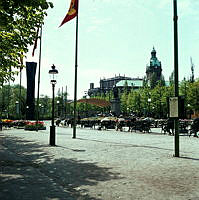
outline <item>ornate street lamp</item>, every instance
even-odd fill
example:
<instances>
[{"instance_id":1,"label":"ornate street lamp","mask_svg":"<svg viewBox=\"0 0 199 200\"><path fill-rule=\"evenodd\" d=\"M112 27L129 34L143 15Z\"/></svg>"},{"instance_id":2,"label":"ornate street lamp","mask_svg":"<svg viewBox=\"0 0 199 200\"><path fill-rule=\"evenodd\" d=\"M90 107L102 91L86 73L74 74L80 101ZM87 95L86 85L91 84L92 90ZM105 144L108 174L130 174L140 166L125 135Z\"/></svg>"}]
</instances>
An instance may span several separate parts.
<instances>
[{"instance_id":1,"label":"ornate street lamp","mask_svg":"<svg viewBox=\"0 0 199 200\"><path fill-rule=\"evenodd\" d=\"M55 91L56 78L55 80L57 73L58 75L58 71L59 70L55 69L54 63L51 67L53 69L49 70L50 77L51 76L52 92L52 119L50 129L50 143L48 143L52 146L55 146L55 132L54 117L54 95L55 97L54 92L55 94L54 89Z\"/></svg>"}]
</instances>

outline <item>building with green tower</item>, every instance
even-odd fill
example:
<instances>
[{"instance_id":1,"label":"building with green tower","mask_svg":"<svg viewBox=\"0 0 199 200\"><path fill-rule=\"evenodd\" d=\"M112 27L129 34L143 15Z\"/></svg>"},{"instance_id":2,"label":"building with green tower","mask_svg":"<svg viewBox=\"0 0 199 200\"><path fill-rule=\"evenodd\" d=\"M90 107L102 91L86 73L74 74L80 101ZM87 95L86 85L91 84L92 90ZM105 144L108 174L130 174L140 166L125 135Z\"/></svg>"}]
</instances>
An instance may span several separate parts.
<instances>
[{"instance_id":1,"label":"building with green tower","mask_svg":"<svg viewBox=\"0 0 199 200\"><path fill-rule=\"evenodd\" d=\"M164 81L164 79L162 73L162 67L161 63L156 56L156 51L154 47L153 46L153 50L151 52L150 64L148 66L147 64L146 71L146 80L148 84L151 88L154 88L156 86L158 81Z\"/></svg>"}]
</instances>

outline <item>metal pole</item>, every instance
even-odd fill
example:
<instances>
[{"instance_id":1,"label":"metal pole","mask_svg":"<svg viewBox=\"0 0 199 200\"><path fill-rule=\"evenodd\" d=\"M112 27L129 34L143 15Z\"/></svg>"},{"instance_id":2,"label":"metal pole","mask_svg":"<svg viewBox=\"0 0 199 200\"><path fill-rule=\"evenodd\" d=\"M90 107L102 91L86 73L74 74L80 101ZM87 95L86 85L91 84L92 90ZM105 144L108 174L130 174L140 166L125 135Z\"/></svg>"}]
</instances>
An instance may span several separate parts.
<instances>
[{"instance_id":1,"label":"metal pole","mask_svg":"<svg viewBox=\"0 0 199 200\"><path fill-rule=\"evenodd\" d=\"M52 119L50 129L50 144L51 146L55 146L55 133L54 118L54 94L55 84L52 84Z\"/></svg>"},{"instance_id":2,"label":"metal pole","mask_svg":"<svg viewBox=\"0 0 199 200\"><path fill-rule=\"evenodd\" d=\"M37 99L37 107L36 120L36 124L38 124L39 116L39 101L40 87L40 75L41 61L41 52L42 38L42 26L41 24L40 37L40 44L39 59L39 63L38 78L38 84ZM36 130L37 132L38 130L38 126L35 127L37 127Z\"/></svg>"},{"instance_id":3,"label":"metal pole","mask_svg":"<svg viewBox=\"0 0 199 200\"><path fill-rule=\"evenodd\" d=\"M61 103L61 118L63 118L64 114L64 97L63 92L63 88L62 86L62 90Z\"/></svg>"},{"instance_id":4,"label":"metal pole","mask_svg":"<svg viewBox=\"0 0 199 200\"><path fill-rule=\"evenodd\" d=\"M174 50L174 89L175 97L179 97L178 77L178 25L177 20L178 22L177 9L177 0L175 0L173 1L174 17ZM175 137L175 157L179 157L179 119L178 117L174 119ZM179 114L179 109L178 111L178 116ZM179 98L178 101L179 103Z\"/></svg>"},{"instance_id":5,"label":"metal pole","mask_svg":"<svg viewBox=\"0 0 199 200\"><path fill-rule=\"evenodd\" d=\"M66 90L65 103L65 118L67 114L67 94L68 96L67 91L67 87L66 85Z\"/></svg>"},{"instance_id":6,"label":"metal pole","mask_svg":"<svg viewBox=\"0 0 199 200\"><path fill-rule=\"evenodd\" d=\"M77 8L76 24L76 40L75 55L75 77L74 92L74 116L73 131L73 137L71 137L75 139L76 137L76 119L77 113L76 109L77 101L77 75L78 59L78 6ZM79 5L79 0L78 3Z\"/></svg>"},{"instance_id":7,"label":"metal pole","mask_svg":"<svg viewBox=\"0 0 199 200\"><path fill-rule=\"evenodd\" d=\"M10 111L10 92L11 88L10 84L11 76L10 74L9 83L8 96L8 108L7 106L8 119L9 119L11 114ZM11 66L9 69L9 72L11 72ZM21 63L23 66L23 61Z\"/></svg>"},{"instance_id":8,"label":"metal pole","mask_svg":"<svg viewBox=\"0 0 199 200\"><path fill-rule=\"evenodd\" d=\"M1 93L2 92L1 96L2 94L1 105L1 110L0 113L1 111L0 115L0 119L2 119L3 112L4 106L4 87L2 82L1 84L1 91L2 89Z\"/></svg>"},{"instance_id":9,"label":"metal pole","mask_svg":"<svg viewBox=\"0 0 199 200\"><path fill-rule=\"evenodd\" d=\"M22 98L21 93L21 88L22 74L22 65L20 68L20 82L19 95L19 119L22 119L21 112L21 107L22 103L21 105L22 101L21 102Z\"/></svg>"}]
</instances>

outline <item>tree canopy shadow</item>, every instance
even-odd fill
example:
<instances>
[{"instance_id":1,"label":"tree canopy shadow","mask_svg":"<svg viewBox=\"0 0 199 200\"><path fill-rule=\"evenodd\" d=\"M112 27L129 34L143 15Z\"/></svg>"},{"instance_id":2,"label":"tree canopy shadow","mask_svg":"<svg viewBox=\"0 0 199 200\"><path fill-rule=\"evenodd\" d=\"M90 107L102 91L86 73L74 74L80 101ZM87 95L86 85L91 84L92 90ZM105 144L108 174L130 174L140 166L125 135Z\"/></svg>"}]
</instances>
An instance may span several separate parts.
<instances>
[{"instance_id":1,"label":"tree canopy shadow","mask_svg":"<svg viewBox=\"0 0 199 200\"><path fill-rule=\"evenodd\" d=\"M49 199L66 200L100 200L100 198L96 198L89 196L89 192L83 188L85 186L96 185L100 182L104 182L115 179L121 179L120 174L111 172L111 168L99 167L97 163L85 162L84 160L68 159L64 158L54 159L53 156L46 152L44 148L51 148L47 145L43 145L14 137L0 137L1 141L3 148L0 148L0 199L8 200L13 199L17 200L30 199L40 199L45 200Z\"/></svg>"}]
</instances>

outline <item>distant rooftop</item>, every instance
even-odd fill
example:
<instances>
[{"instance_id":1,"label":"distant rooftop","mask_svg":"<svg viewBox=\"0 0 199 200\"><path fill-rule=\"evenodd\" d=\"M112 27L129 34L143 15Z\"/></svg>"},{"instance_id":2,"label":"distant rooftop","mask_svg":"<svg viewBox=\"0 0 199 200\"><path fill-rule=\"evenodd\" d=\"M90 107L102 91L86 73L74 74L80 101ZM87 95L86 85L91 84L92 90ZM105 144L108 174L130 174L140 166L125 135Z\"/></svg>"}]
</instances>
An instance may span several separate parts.
<instances>
[{"instance_id":1,"label":"distant rooftop","mask_svg":"<svg viewBox=\"0 0 199 200\"><path fill-rule=\"evenodd\" d=\"M133 78L129 77L124 76L126 75L123 76L119 75L120 76L116 76L111 78L103 78L99 80L104 80L102 81L106 80L107 81L119 79L123 79L128 80L129 79L130 80Z\"/></svg>"},{"instance_id":2,"label":"distant rooftop","mask_svg":"<svg viewBox=\"0 0 199 200\"><path fill-rule=\"evenodd\" d=\"M123 80L119 81L116 85L117 87L121 87L125 85L127 83L128 86L131 87L143 87L143 79L135 79L131 80Z\"/></svg>"}]
</instances>

